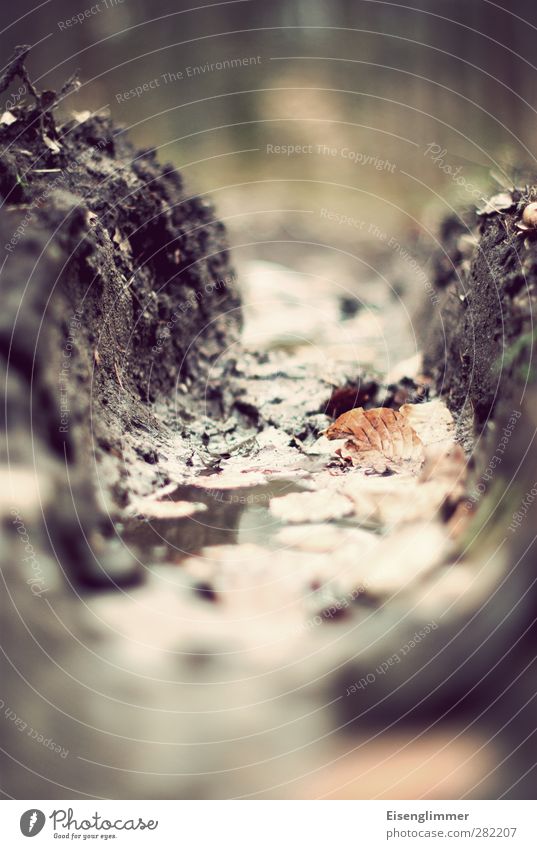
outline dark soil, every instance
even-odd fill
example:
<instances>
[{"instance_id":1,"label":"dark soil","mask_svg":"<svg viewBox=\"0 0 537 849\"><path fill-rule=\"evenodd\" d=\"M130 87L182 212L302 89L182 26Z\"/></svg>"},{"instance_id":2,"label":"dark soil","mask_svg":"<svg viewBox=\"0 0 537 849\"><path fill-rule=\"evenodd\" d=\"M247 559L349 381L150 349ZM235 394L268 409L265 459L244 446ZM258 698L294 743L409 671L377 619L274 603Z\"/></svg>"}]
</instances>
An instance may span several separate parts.
<instances>
[{"instance_id":1,"label":"dark soil","mask_svg":"<svg viewBox=\"0 0 537 849\"><path fill-rule=\"evenodd\" d=\"M519 229L523 209L536 196L535 189L513 190L511 207L501 211L478 215L474 214L447 219L443 226L443 248L435 258L436 275L435 283L440 305L425 340L425 367L434 375L438 391L445 396L450 406L463 420L474 422L477 433L496 412L498 405L519 407L528 381L533 377L532 355L533 339L532 317L537 276L536 231Z\"/></svg>"},{"instance_id":2,"label":"dark soil","mask_svg":"<svg viewBox=\"0 0 537 849\"><path fill-rule=\"evenodd\" d=\"M174 167L159 164L153 151L136 151L107 115L57 121L53 110L61 97L48 91L13 109L13 122L0 128L1 239L6 256L2 274L4 304L0 319L0 352L7 389L9 458L28 463L32 449L50 465L56 457L57 477L69 476L82 522L90 530L99 516L90 470L104 461L105 473L98 478L106 506L127 501L127 491L147 490L165 482L155 466L167 426L174 430L203 412L226 416L222 387L233 365L232 354L220 361L222 351L233 350L242 320L224 229L208 199L189 194ZM59 498L67 515L73 514L69 496ZM16 63L15 71L24 76L24 67Z\"/></svg>"}]
</instances>

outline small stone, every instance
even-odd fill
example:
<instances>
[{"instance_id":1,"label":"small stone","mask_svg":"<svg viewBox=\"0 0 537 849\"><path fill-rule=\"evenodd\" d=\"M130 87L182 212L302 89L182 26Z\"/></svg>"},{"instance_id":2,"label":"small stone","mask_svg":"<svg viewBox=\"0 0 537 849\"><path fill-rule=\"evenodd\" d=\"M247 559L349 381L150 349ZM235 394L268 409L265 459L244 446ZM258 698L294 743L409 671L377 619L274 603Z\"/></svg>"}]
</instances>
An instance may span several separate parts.
<instances>
[{"instance_id":1,"label":"small stone","mask_svg":"<svg viewBox=\"0 0 537 849\"><path fill-rule=\"evenodd\" d=\"M532 229L537 227L537 202L534 202L527 205L524 210L522 216L522 223L528 228Z\"/></svg>"}]
</instances>

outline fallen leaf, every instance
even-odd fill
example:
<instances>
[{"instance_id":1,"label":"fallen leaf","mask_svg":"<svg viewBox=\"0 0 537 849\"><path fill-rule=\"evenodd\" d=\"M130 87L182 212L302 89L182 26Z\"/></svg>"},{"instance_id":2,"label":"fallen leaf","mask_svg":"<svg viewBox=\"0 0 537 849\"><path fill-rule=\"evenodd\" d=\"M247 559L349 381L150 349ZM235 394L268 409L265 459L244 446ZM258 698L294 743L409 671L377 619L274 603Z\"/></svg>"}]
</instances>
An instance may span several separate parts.
<instances>
[{"instance_id":1,"label":"fallen leaf","mask_svg":"<svg viewBox=\"0 0 537 849\"><path fill-rule=\"evenodd\" d=\"M349 499L333 490L324 489L315 492L293 493L277 498L273 498L270 502L270 511L276 517L290 523L319 522L342 518L353 512L353 504Z\"/></svg>"},{"instance_id":2,"label":"fallen leaf","mask_svg":"<svg viewBox=\"0 0 537 849\"><path fill-rule=\"evenodd\" d=\"M459 539L469 528L475 516L475 506L470 502L459 501L447 525L450 537L454 539Z\"/></svg>"},{"instance_id":3,"label":"fallen leaf","mask_svg":"<svg viewBox=\"0 0 537 849\"><path fill-rule=\"evenodd\" d=\"M116 227L112 238L113 242L118 246L121 251L125 253L130 253L131 249L130 243L127 237L124 238L117 227Z\"/></svg>"},{"instance_id":4,"label":"fallen leaf","mask_svg":"<svg viewBox=\"0 0 537 849\"><path fill-rule=\"evenodd\" d=\"M325 435L321 435L312 445L303 448L303 453L307 455L318 456L329 455L333 455L336 448L345 446L346 439L330 441Z\"/></svg>"},{"instance_id":5,"label":"fallen leaf","mask_svg":"<svg viewBox=\"0 0 537 849\"><path fill-rule=\"evenodd\" d=\"M80 124L88 120L92 115L91 111L87 110L81 111L72 111L72 115L76 122Z\"/></svg>"},{"instance_id":6,"label":"fallen leaf","mask_svg":"<svg viewBox=\"0 0 537 849\"><path fill-rule=\"evenodd\" d=\"M433 482L420 483L415 475L400 475L386 477L355 475L348 475L341 479L338 490L353 502L355 516L363 526L391 528L399 524L434 519L446 495L445 488Z\"/></svg>"},{"instance_id":7,"label":"fallen leaf","mask_svg":"<svg viewBox=\"0 0 537 849\"><path fill-rule=\"evenodd\" d=\"M135 516L153 519L177 519L189 517L199 512L203 512L207 510L207 506L202 503L186 501L157 501L152 498L147 498L143 499L138 499L133 502L128 512Z\"/></svg>"},{"instance_id":8,"label":"fallen leaf","mask_svg":"<svg viewBox=\"0 0 537 849\"><path fill-rule=\"evenodd\" d=\"M500 192L489 199L480 207L476 211L478 216L485 216L507 211L513 208L516 205L510 192Z\"/></svg>"},{"instance_id":9,"label":"fallen leaf","mask_svg":"<svg viewBox=\"0 0 537 849\"><path fill-rule=\"evenodd\" d=\"M380 536L360 528L343 528L333 524L286 525L277 535L277 542L283 546L308 552L329 553L339 550L344 546L357 546L362 553L366 550L371 550L380 540Z\"/></svg>"},{"instance_id":10,"label":"fallen leaf","mask_svg":"<svg viewBox=\"0 0 537 849\"><path fill-rule=\"evenodd\" d=\"M411 357L397 363L386 375L383 382L388 385L397 382L406 377L415 379L416 380L423 370L423 354L418 352Z\"/></svg>"},{"instance_id":11,"label":"fallen leaf","mask_svg":"<svg viewBox=\"0 0 537 849\"><path fill-rule=\"evenodd\" d=\"M428 446L425 451L425 461L420 476L420 481L424 482L434 480L450 485L453 499L457 500L464 495L467 472L467 460L463 448L456 443L446 444L443 440L440 444Z\"/></svg>"},{"instance_id":12,"label":"fallen leaf","mask_svg":"<svg viewBox=\"0 0 537 849\"><path fill-rule=\"evenodd\" d=\"M331 418L336 417L351 409L361 406L365 403L373 401L379 389L379 385L377 381L373 380L364 381L358 380L358 383L352 383L341 386L334 389L326 405L325 412Z\"/></svg>"},{"instance_id":13,"label":"fallen leaf","mask_svg":"<svg viewBox=\"0 0 537 849\"><path fill-rule=\"evenodd\" d=\"M390 470L399 471L407 467L423 463L423 448L421 440L418 435L408 422L406 417L399 412L383 407L365 411L359 407L340 416L326 431L327 438L331 440L348 438L343 449L337 451L343 459L349 459L354 465L371 468L380 473Z\"/></svg>"},{"instance_id":14,"label":"fallen leaf","mask_svg":"<svg viewBox=\"0 0 537 849\"><path fill-rule=\"evenodd\" d=\"M3 125L8 126L12 124L18 120L10 111L5 111L0 118L0 124Z\"/></svg>"},{"instance_id":15,"label":"fallen leaf","mask_svg":"<svg viewBox=\"0 0 537 849\"><path fill-rule=\"evenodd\" d=\"M367 594L375 597L386 596L414 589L415 585L444 560L450 548L450 539L444 527L438 523L429 522L405 525L383 540L375 549L372 558L357 558L353 575L356 585L365 587Z\"/></svg>"},{"instance_id":16,"label":"fallen leaf","mask_svg":"<svg viewBox=\"0 0 537 849\"><path fill-rule=\"evenodd\" d=\"M45 144L51 152L56 154L60 152L62 148L60 144L52 139L48 136L44 134L43 139Z\"/></svg>"},{"instance_id":17,"label":"fallen leaf","mask_svg":"<svg viewBox=\"0 0 537 849\"><path fill-rule=\"evenodd\" d=\"M418 435L424 446L445 441L453 442L455 431L455 424L451 413L443 401L436 399L428 402L419 404L404 404L399 411Z\"/></svg>"}]
</instances>

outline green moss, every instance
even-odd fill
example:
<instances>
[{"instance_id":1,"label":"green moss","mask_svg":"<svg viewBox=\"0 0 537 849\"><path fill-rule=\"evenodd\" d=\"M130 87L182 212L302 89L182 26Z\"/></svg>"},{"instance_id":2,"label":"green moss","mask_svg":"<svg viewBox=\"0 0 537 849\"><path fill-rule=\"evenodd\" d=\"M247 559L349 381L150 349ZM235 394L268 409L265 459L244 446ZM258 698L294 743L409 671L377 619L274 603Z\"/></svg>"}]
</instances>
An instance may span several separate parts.
<instances>
[{"instance_id":1,"label":"green moss","mask_svg":"<svg viewBox=\"0 0 537 849\"><path fill-rule=\"evenodd\" d=\"M537 376L537 372L532 361L532 354L534 345L537 340L537 327L535 330L526 332L520 335L510 346L506 347L501 355L494 364L494 369L498 374L502 369L513 367L513 378L517 381L523 383L534 380Z\"/></svg>"},{"instance_id":2,"label":"green moss","mask_svg":"<svg viewBox=\"0 0 537 849\"><path fill-rule=\"evenodd\" d=\"M493 551L509 533L508 528L512 520L513 514L518 508L524 496L524 490L521 486L498 475L478 504L476 513L459 542L458 549L460 553L465 552L468 557L474 552L482 556L484 551Z\"/></svg>"}]
</instances>

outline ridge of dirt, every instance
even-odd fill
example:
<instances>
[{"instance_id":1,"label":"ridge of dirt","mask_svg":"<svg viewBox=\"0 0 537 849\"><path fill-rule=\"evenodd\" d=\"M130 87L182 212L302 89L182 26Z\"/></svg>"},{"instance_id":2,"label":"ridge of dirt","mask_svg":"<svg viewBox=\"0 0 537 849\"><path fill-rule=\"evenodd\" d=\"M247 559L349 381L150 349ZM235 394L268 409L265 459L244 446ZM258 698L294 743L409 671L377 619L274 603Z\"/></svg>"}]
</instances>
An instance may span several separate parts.
<instances>
[{"instance_id":1,"label":"ridge of dirt","mask_svg":"<svg viewBox=\"0 0 537 849\"><path fill-rule=\"evenodd\" d=\"M536 188L525 187L494 197L480 213L445 219L442 230L442 249L435 257L436 274L434 283L439 303L424 339L424 368L434 376L437 390L460 419L460 434L469 444L473 425L477 434L491 418L501 417L510 404L519 403L525 387L535 376L532 361L532 349L534 340L533 313L535 305L537 273L536 230L520 228L523 208L537 197Z\"/></svg>"},{"instance_id":2,"label":"ridge of dirt","mask_svg":"<svg viewBox=\"0 0 537 849\"><path fill-rule=\"evenodd\" d=\"M32 448L37 473L56 480L56 497L46 511L53 527L53 513L58 513L58 547L72 559L88 560L75 540L79 521L90 536L93 528L108 525L102 514L127 501L130 492L149 491L166 480L156 468L159 447L169 445L169 434L203 413L224 414L223 376L234 369L233 349L243 320L224 228L207 198L190 194L173 165L160 165L153 150L137 151L106 114L75 113L65 121L54 112L77 86L74 78L59 92L36 92L23 65L28 48L18 48L1 84L18 75L26 81L30 97L2 116L0 127L0 238L5 250L2 277L4 304L0 319L0 366L6 394L7 421L2 454L12 462L29 463ZM74 516L72 502L76 501L80 515Z\"/></svg>"}]
</instances>

